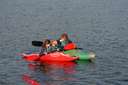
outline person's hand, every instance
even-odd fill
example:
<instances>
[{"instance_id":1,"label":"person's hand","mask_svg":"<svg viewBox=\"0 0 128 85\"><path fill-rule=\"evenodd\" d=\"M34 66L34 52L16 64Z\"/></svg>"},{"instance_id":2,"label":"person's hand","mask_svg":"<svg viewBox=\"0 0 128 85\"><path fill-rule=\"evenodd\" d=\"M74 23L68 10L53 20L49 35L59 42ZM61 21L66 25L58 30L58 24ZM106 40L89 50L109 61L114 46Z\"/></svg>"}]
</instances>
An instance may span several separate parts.
<instances>
[{"instance_id":1,"label":"person's hand","mask_svg":"<svg viewBox=\"0 0 128 85\"><path fill-rule=\"evenodd\" d=\"M48 52L44 52L45 56L47 53Z\"/></svg>"},{"instance_id":2,"label":"person's hand","mask_svg":"<svg viewBox=\"0 0 128 85\"><path fill-rule=\"evenodd\" d=\"M60 42L64 41L64 39L61 39Z\"/></svg>"},{"instance_id":3,"label":"person's hand","mask_svg":"<svg viewBox=\"0 0 128 85\"><path fill-rule=\"evenodd\" d=\"M60 49L57 49L57 51L60 51Z\"/></svg>"}]
</instances>

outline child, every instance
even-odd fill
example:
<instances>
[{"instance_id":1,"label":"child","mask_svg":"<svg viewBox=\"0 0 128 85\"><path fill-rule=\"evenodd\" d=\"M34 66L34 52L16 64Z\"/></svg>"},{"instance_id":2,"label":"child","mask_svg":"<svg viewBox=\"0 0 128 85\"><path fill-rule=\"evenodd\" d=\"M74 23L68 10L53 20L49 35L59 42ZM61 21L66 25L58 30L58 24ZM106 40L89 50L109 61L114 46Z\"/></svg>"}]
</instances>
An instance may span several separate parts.
<instances>
[{"instance_id":1,"label":"child","mask_svg":"<svg viewBox=\"0 0 128 85\"><path fill-rule=\"evenodd\" d=\"M60 36L59 41L62 48L66 45L70 43L71 43L73 42L69 40L67 33L64 33Z\"/></svg>"},{"instance_id":2,"label":"child","mask_svg":"<svg viewBox=\"0 0 128 85\"><path fill-rule=\"evenodd\" d=\"M41 56L47 54L51 51L51 44L49 39L46 39L42 45L41 51L39 55Z\"/></svg>"},{"instance_id":3,"label":"child","mask_svg":"<svg viewBox=\"0 0 128 85\"><path fill-rule=\"evenodd\" d=\"M57 40L51 40L51 50L52 52L59 51L61 50L60 46Z\"/></svg>"}]
</instances>

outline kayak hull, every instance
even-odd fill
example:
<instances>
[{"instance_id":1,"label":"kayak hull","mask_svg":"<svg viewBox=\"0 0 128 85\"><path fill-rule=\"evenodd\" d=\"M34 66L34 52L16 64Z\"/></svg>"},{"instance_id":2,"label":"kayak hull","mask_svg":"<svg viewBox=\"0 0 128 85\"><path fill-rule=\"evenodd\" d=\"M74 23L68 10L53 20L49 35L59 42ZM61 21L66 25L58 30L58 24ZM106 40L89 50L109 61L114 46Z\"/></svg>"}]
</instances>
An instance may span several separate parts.
<instances>
[{"instance_id":1,"label":"kayak hull","mask_svg":"<svg viewBox=\"0 0 128 85\"><path fill-rule=\"evenodd\" d=\"M80 59L77 57L71 57L70 55L61 53L62 52L53 52L55 53L46 54L48 55L39 56L39 54L35 53L31 54L27 54L22 58L28 61L38 61L42 62L47 61L54 61L61 62L74 61Z\"/></svg>"},{"instance_id":2,"label":"kayak hull","mask_svg":"<svg viewBox=\"0 0 128 85\"><path fill-rule=\"evenodd\" d=\"M74 61L78 59L78 57L71 57L70 55L61 53L59 52L54 52L56 53L47 54L49 55L45 55L39 59L42 61L62 61L60 62L69 61Z\"/></svg>"},{"instance_id":3,"label":"kayak hull","mask_svg":"<svg viewBox=\"0 0 128 85\"><path fill-rule=\"evenodd\" d=\"M84 52L80 50L68 50L63 52L65 53L63 54L69 54L71 56L78 56L79 58L79 60L88 60L96 58L95 57L95 53L91 52Z\"/></svg>"}]
</instances>

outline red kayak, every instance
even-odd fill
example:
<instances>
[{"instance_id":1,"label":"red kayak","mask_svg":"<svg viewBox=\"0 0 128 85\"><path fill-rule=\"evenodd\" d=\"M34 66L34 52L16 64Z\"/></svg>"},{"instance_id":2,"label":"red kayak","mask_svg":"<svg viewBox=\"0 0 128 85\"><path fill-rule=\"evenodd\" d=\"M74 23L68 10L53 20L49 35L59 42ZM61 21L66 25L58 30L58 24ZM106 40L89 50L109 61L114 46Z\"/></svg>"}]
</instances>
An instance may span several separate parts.
<instances>
[{"instance_id":1,"label":"red kayak","mask_svg":"<svg viewBox=\"0 0 128 85\"><path fill-rule=\"evenodd\" d=\"M35 53L31 54L25 54L21 55L25 57L22 58L25 59L27 61L42 61L40 62L45 61L57 61L61 62L70 61L74 61L78 59L78 57L73 57L67 54L63 54L62 52L55 52L53 53L49 53L51 54L44 55L40 57L39 54Z\"/></svg>"}]
</instances>

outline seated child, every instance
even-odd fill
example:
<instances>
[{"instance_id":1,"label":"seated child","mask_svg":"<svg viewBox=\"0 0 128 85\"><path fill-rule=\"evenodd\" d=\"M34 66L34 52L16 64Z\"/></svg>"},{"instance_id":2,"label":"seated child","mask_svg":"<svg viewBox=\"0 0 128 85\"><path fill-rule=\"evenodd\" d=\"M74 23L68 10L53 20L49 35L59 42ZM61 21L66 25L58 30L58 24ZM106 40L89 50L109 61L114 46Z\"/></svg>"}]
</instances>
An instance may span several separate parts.
<instances>
[{"instance_id":1,"label":"seated child","mask_svg":"<svg viewBox=\"0 0 128 85\"><path fill-rule=\"evenodd\" d=\"M41 56L47 54L51 52L51 44L49 39L46 39L42 45L41 51L39 55Z\"/></svg>"},{"instance_id":2,"label":"seated child","mask_svg":"<svg viewBox=\"0 0 128 85\"><path fill-rule=\"evenodd\" d=\"M58 41L56 40L51 40L51 51L53 52L57 51L61 51L61 48Z\"/></svg>"}]
</instances>

